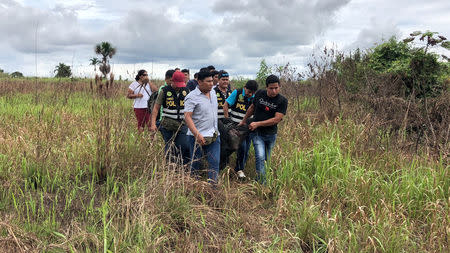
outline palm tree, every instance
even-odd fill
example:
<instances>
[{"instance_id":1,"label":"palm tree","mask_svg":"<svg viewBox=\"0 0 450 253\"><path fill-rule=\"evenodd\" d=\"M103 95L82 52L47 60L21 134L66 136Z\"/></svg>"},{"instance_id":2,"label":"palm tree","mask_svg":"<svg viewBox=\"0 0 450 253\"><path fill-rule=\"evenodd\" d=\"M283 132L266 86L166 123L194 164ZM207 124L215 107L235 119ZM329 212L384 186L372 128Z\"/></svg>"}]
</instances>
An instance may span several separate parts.
<instances>
[{"instance_id":1,"label":"palm tree","mask_svg":"<svg viewBox=\"0 0 450 253\"><path fill-rule=\"evenodd\" d=\"M70 66L63 64L65 63L60 63L55 67L54 71L56 74L55 78L56 77L60 77L58 78L65 77L70 77L72 74Z\"/></svg>"},{"instance_id":2,"label":"palm tree","mask_svg":"<svg viewBox=\"0 0 450 253\"><path fill-rule=\"evenodd\" d=\"M105 80L107 75L110 71L109 58L110 60L114 54L115 56L116 51L116 47L115 49L109 42L101 42L95 46L95 53L98 54L102 55L101 65L100 63L99 70L103 73Z\"/></svg>"},{"instance_id":3,"label":"palm tree","mask_svg":"<svg viewBox=\"0 0 450 253\"><path fill-rule=\"evenodd\" d=\"M97 58L94 57L90 59L90 65L93 65L94 67L94 72L96 72L96 66L100 63L102 62Z\"/></svg>"}]
</instances>

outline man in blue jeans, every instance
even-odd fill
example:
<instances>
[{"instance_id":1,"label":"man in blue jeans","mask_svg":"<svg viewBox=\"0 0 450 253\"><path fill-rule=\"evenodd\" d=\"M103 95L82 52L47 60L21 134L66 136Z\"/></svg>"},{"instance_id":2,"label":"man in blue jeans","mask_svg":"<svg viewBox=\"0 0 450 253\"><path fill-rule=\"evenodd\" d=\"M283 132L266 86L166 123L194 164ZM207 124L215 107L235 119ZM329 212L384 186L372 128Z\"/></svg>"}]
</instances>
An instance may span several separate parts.
<instances>
[{"instance_id":1,"label":"man in blue jeans","mask_svg":"<svg viewBox=\"0 0 450 253\"><path fill-rule=\"evenodd\" d=\"M255 151L255 160L257 176L257 180L263 183L265 182L265 163L270 157L271 151L275 143L277 132L277 124L281 121L287 110L288 100L280 94L280 82L278 77L274 75L271 75L266 78L266 89L257 91L253 100L252 104L248 109L240 125L246 124L247 119L252 115L254 116L253 122L249 123L249 128L252 132L252 139Z\"/></svg>"},{"instance_id":2,"label":"man in blue jeans","mask_svg":"<svg viewBox=\"0 0 450 253\"><path fill-rule=\"evenodd\" d=\"M184 101L190 90L186 86L184 73L177 71L173 73L169 84L163 87L160 90L156 99L155 105L152 111L151 124L150 130L154 132L157 130L156 117L161 108L162 114L160 126L160 131L165 142L165 152L170 157L178 157L181 155L184 165L189 164L191 151L186 134L188 129L184 123Z\"/></svg>"},{"instance_id":3,"label":"man in blue jeans","mask_svg":"<svg viewBox=\"0 0 450 253\"><path fill-rule=\"evenodd\" d=\"M213 183L217 183L218 179L220 155L220 141L218 129L218 105L216 93L213 89L213 73L205 71L201 71L198 75L198 87L189 93L185 99L185 112L184 110L186 124L189 129L187 134L190 141L192 153L193 152L191 169L193 174L198 173L201 158L205 155L208 162L208 180Z\"/></svg>"},{"instance_id":4,"label":"man in blue jeans","mask_svg":"<svg viewBox=\"0 0 450 253\"><path fill-rule=\"evenodd\" d=\"M237 89L233 91L231 95L227 98L225 103L223 107L224 109L224 115L226 119L230 116L231 119L236 125L240 123L253 101L254 95L258 88L258 83L254 80L250 80L245 84L244 88ZM247 160L250 148L251 142L251 137L249 134L240 144L237 153L236 161L235 170L239 179L243 179L246 177L243 171Z\"/></svg>"}]
</instances>

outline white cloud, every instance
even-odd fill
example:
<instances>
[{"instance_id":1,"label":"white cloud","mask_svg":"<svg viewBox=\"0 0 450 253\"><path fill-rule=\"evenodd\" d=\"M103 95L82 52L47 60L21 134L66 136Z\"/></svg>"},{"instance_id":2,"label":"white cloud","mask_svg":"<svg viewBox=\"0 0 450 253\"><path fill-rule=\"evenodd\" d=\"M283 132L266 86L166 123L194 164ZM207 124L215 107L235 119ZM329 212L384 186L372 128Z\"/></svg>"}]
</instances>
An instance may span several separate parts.
<instances>
[{"instance_id":1,"label":"white cloud","mask_svg":"<svg viewBox=\"0 0 450 253\"><path fill-rule=\"evenodd\" d=\"M196 59L203 58L207 58L213 50L209 33L208 26L198 22L182 23L174 21L167 15L157 12L143 10L130 13L118 24L111 25L104 34L104 37L110 39L112 43L116 45L121 55L116 56L122 61L126 62L149 61L153 59L158 60Z\"/></svg>"},{"instance_id":2,"label":"white cloud","mask_svg":"<svg viewBox=\"0 0 450 253\"><path fill-rule=\"evenodd\" d=\"M405 38L410 33L416 30L432 30L437 31L443 34L450 34L450 17L448 14L450 11L450 2L443 0L436 0L425 2L417 0L400 0L396 1L386 0L353 0L348 4L338 13L336 25L326 33L324 37L331 41L336 42L341 49L353 49L357 47L365 48L369 47L388 39L394 35L400 38Z\"/></svg>"},{"instance_id":3,"label":"white cloud","mask_svg":"<svg viewBox=\"0 0 450 253\"><path fill-rule=\"evenodd\" d=\"M62 50L69 46L84 45L92 43L89 35L84 32L79 25L76 13L73 11L58 7L48 11L23 6L12 1L6 1L0 8L0 32L9 35L0 37L0 41L6 42L13 48L19 52L26 53L47 53Z\"/></svg>"},{"instance_id":4,"label":"white cloud","mask_svg":"<svg viewBox=\"0 0 450 253\"><path fill-rule=\"evenodd\" d=\"M116 0L16 0L0 0L0 33L8 35L0 37L0 68L7 70L21 70L28 75L35 75L35 56L38 56L38 75L50 75L55 65L61 62L74 66L74 73L91 73L88 59L94 56L93 45L102 41L110 41L118 50L112 61L117 73L127 77L139 65L150 69L152 60L156 75L162 77L166 68L177 66L189 68L194 72L202 66L212 64L219 68L227 69L232 75L250 75L256 73L261 59L265 58L269 64L284 65L287 61L301 69L314 49L332 45L344 50L370 46L393 35L404 37L413 30L434 30L450 38L450 2L446 0L437 0L425 2L417 0L309 0L235 0L190 1L184 0L149 1L137 0L122 1Z\"/></svg>"},{"instance_id":5,"label":"white cloud","mask_svg":"<svg viewBox=\"0 0 450 253\"><path fill-rule=\"evenodd\" d=\"M356 39L354 43L348 45L345 49L354 49L356 48L365 49L373 47L378 43L389 40L392 37L401 38L401 32L392 20L378 20L372 19L370 25L360 30Z\"/></svg>"},{"instance_id":6,"label":"white cloud","mask_svg":"<svg viewBox=\"0 0 450 253\"><path fill-rule=\"evenodd\" d=\"M319 35L326 30L328 26L332 24L335 12L349 2L349 0L304 1L282 0L269 0L259 1L255 0L232 2L225 0L220 0L215 2L213 9L217 14L226 14L222 22L221 31L226 31L234 40L235 46L242 48L242 54L252 57L264 55L269 56L279 53L284 53L289 51L299 45L307 45L311 43L315 37Z\"/></svg>"}]
</instances>

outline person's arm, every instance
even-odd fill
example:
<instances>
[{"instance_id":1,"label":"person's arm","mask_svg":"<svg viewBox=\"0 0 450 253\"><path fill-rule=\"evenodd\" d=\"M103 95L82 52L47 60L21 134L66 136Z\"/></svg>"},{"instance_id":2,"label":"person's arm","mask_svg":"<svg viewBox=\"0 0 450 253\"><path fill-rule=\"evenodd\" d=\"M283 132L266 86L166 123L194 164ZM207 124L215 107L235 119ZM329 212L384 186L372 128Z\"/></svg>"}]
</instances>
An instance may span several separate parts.
<instances>
[{"instance_id":1,"label":"person's arm","mask_svg":"<svg viewBox=\"0 0 450 253\"><path fill-rule=\"evenodd\" d=\"M155 131L157 130L156 123L156 118L161 107L161 104L155 103L155 104L152 110L151 116L151 120L150 129L151 131Z\"/></svg>"},{"instance_id":2,"label":"person's arm","mask_svg":"<svg viewBox=\"0 0 450 253\"><path fill-rule=\"evenodd\" d=\"M157 96L156 100L152 109L150 125L150 130L152 131L156 131L157 127L156 126L156 118L158 115L158 113L161 109L162 104L163 104L165 99L165 95L164 92L159 92Z\"/></svg>"},{"instance_id":3,"label":"person's arm","mask_svg":"<svg viewBox=\"0 0 450 253\"><path fill-rule=\"evenodd\" d=\"M184 119L187 126L193 134L196 140L200 145L204 145L206 143L204 138L197 129L192 119L193 112L185 112L184 114L185 118L186 119Z\"/></svg>"},{"instance_id":4,"label":"person's arm","mask_svg":"<svg viewBox=\"0 0 450 253\"><path fill-rule=\"evenodd\" d=\"M279 123L283 118L286 113L287 109L288 101L285 99L284 98L277 108L275 114L275 116L269 119L262 121L257 122L253 122L249 125L249 129L253 131L254 130L259 127L262 127L275 125Z\"/></svg>"},{"instance_id":5,"label":"person's arm","mask_svg":"<svg viewBox=\"0 0 450 253\"><path fill-rule=\"evenodd\" d=\"M282 119L284 115L283 113L277 112L276 112L274 117L266 120L264 121L253 122L249 125L249 129L252 131L259 127L270 126L278 124Z\"/></svg>"},{"instance_id":6,"label":"person's arm","mask_svg":"<svg viewBox=\"0 0 450 253\"><path fill-rule=\"evenodd\" d=\"M134 91L132 89L128 89L127 98L132 99L139 98L143 97L143 94L142 93L134 94Z\"/></svg>"},{"instance_id":7,"label":"person's arm","mask_svg":"<svg viewBox=\"0 0 450 253\"><path fill-rule=\"evenodd\" d=\"M249 108L248 108L244 117L242 120L239 124L240 125L245 125L247 121L247 119L253 115L254 111L254 104L251 104Z\"/></svg>"},{"instance_id":8,"label":"person's arm","mask_svg":"<svg viewBox=\"0 0 450 253\"><path fill-rule=\"evenodd\" d=\"M229 118L228 107L229 109L228 102L225 101L224 105L223 106L224 117L227 118Z\"/></svg>"},{"instance_id":9,"label":"person's arm","mask_svg":"<svg viewBox=\"0 0 450 253\"><path fill-rule=\"evenodd\" d=\"M158 91L158 87L152 82L149 82L149 85L152 92L154 92Z\"/></svg>"},{"instance_id":10,"label":"person's arm","mask_svg":"<svg viewBox=\"0 0 450 253\"><path fill-rule=\"evenodd\" d=\"M229 107L234 105L236 103L237 95L237 90L234 90L230 95L225 101L223 108L224 110L224 114L225 118L229 118Z\"/></svg>"}]
</instances>

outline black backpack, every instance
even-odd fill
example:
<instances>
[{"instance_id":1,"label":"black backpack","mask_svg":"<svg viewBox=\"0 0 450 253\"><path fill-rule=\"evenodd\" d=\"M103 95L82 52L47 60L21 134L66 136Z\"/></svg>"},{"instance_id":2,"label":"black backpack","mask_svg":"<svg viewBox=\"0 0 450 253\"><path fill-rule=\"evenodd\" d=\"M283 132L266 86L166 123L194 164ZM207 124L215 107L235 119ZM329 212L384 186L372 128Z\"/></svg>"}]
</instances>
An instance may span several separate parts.
<instances>
[{"instance_id":1,"label":"black backpack","mask_svg":"<svg viewBox=\"0 0 450 253\"><path fill-rule=\"evenodd\" d=\"M147 106L150 113L152 112L154 106L158 95L158 91L154 92L150 95L150 97L147 102Z\"/></svg>"},{"instance_id":2,"label":"black backpack","mask_svg":"<svg viewBox=\"0 0 450 253\"><path fill-rule=\"evenodd\" d=\"M158 95L158 91L154 92L150 95L148 91L144 87L144 89L149 96L149 98L147 102L147 108L149 113L151 113L153 109L155 103Z\"/></svg>"}]
</instances>

